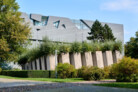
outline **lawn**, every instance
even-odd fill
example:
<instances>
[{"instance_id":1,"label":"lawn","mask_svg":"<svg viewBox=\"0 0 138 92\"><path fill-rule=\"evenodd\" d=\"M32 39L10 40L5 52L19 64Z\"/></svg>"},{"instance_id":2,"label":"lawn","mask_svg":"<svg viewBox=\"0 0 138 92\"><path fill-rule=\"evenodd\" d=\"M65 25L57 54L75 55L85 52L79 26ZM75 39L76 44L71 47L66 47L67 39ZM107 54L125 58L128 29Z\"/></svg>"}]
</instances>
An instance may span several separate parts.
<instances>
[{"instance_id":1,"label":"lawn","mask_svg":"<svg viewBox=\"0 0 138 92\"><path fill-rule=\"evenodd\" d=\"M53 82L74 82L85 81L81 78L69 78L65 79L53 78L26 78L14 77L8 76L0 75L0 78L15 79L28 80L38 81L42 81Z\"/></svg>"},{"instance_id":2,"label":"lawn","mask_svg":"<svg viewBox=\"0 0 138 92\"><path fill-rule=\"evenodd\" d=\"M125 88L129 88L138 89L138 82L117 82L115 83L109 83L99 84L95 84L93 85L100 86L113 87Z\"/></svg>"}]
</instances>

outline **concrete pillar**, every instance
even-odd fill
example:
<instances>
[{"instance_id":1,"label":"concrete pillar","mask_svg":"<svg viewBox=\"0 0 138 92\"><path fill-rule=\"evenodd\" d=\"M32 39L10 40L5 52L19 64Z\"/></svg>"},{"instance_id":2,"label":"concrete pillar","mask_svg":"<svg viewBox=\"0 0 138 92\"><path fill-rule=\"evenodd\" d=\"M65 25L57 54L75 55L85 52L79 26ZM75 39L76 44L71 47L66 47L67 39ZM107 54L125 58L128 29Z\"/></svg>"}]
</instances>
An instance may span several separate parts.
<instances>
[{"instance_id":1,"label":"concrete pillar","mask_svg":"<svg viewBox=\"0 0 138 92\"><path fill-rule=\"evenodd\" d=\"M20 65L22 66L22 70L25 70L25 65Z\"/></svg>"},{"instance_id":2,"label":"concrete pillar","mask_svg":"<svg viewBox=\"0 0 138 92\"><path fill-rule=\"evenodd\" d=\"M24 69L27 70L28 70L28 64L27 62L24 66Z\"/></svg>"},{"instance_id":3,"label":"concrete pillar","mask_svg":"<svg viewBox=\"0 0 138 92\"><path fill-rule=\"evenodd\" d=\"M45 60L43 55L41 58L41 69L44 70L45 70Z\"/></svg>"},{"instance_id":4,"label":"concrete pillar","mask_svg":"<svg viewBox=\"0 0 138 92\"><path fill-rule=\"evenodd\" d=\"M117 50L113 52L113 63L116 63L120 61L118 60L123 58L123 55L119 52L121 51L117 51Z\"/></svg>"},{"instance_id":5,"label":"concrete pillar","mask_svg":"<svg viewBox=\"0 0 138 92\"><path fill-rule=\"evenodd\" d=\"M35 70L40 70L40 63L39 59L36 59L36 65L37 69Z\"/></svg>"},{"instance_id":6,"label":"concrete pillar","mask_svg":"<svg viewBox=\"0 0 138 92\"><path fill-rule=\"evenodd\" d=\"M85 66L93 66L93 61L91 52L86 52L81 54L82 65Z\"/></svg>"},{"instance_id":7,"label":"concrete pillar","mask_svg":"<svg viewBox=\"0 0 138 92\"><path fill-rule=\"evenodd\" d=\"M78 69L82 67L81 54L79 53L74 53L70 54L70 62L73 66L74 64L75 69Z\"/></svg>"},{"instance_id":8,"label":"concrete pillar","mask_svg":"<svg viewBox=\"0 0 138 92\"><path fill-rule=\"evenodd\" d=\"M93 62L94 66L96 66L100 68L103 68L104 67L103 58L102 51L95 51L97 52L93 53Z\"/></svg>"},{"instance_id":9,"label":"concrete pillar","mask_svg":"<svg viewBox=\"0 0 138 92\"><path fill-rule=\"evenodd\" d=\"M32 63L32 70L36 70L35 67L35 61L30 62Z\"/></svg>"},{"instance_id":10,"label":"concrete pillar","mask_svg":"<svg viewBox=\"0 0 138 92\"><path fill-rule=\"evenodd\" d=\"M48 55L47 57L46 55L47 66L47 70L55 70L55 55Z\"/></svg>"},{"instance_id":11,"label":"concrete pillar","mask_svg":"<svg viewBox=\"0 0 138 92\"><path fill-rule=\"evenodd\" d=\"M69 53L60 53L62 54L58 55L58 59L59 63L69 63L70 65Z\"/></svg>"},{"instance_id":12,"label":"concrete pillar","mask_svg":"<svg viewBox=\"0 0 138 92\"><path fill-rule=\"evenodd\" d=\"M113 58L112 51L105 51L104 53L103 51L103 56L104 66L109 66L113 64Z\"/></svg>"},{"instance_id":13,"label":"concrete pillar","mask_svg":"<svg viewBox=\"0 0 138 92\"><path fill-rule=\"evenodd\" d=\"M31 62L29 62L28 65L28 70L32 70Z\"/></svg>"}]
</instances>

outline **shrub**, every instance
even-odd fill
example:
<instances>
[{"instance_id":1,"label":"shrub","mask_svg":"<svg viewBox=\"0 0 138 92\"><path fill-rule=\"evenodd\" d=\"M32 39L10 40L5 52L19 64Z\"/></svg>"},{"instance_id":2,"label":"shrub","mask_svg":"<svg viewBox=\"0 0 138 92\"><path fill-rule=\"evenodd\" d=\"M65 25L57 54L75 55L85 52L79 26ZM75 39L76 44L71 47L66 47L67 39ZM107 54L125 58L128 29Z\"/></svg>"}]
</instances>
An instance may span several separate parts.
<instances>
[{"instance_id":1,"label":"shrub","mask_svg":"<svg viewBox=\"0 0 138 92\"><path fill-rule=\"evenodd\" d=\"M103 71L104 69L104 78L106 79L110 78L110 73L111 67L109 66L105 66L107 67L104 67Z\"/></svg>"},{"instance_id":2,"label":"shrub","mask_svg":"<svg viewBox=\"0 0 138 92\"><path fill-rule=\"evenodd\" d=\"M75 42L71 44L71 47L70 52L75 53L81 52L81 44L79 42Z\"/></svg>"},{"instance_id":3,"label":"shrub","mask_svg":"<svg viewBox=\"0 0 138 92\"><path fill-rule=\"evenodd\" d=\"M0 74L2 72L2 68L0 68Z\"/></svg>"},{"instance_id":4,"label":"shrub","mask_svg":"<svg viewBox=\"0 0 138 92\"><path fill-rule=\"evenodd\" d=\"M83 66L81 68L77 70L77 77L82 78L83 76L83 72L87 70L86 69L89 67Z\"/></svg>"},{"instance_id":5,"label":"shrub","mask_svg":"<svg viewBox=\"0 0 138 92\"><path fill-rule=\"evenodd\" d=\"M99 51L101 50L102 46L100 42L99 43L97 42L93 42L91 43L93 50L92 48L92 52Z\"/></svg>"},{"instance_id":6,"label":"shrub","mask_svg":"<svg viewBox=\"0 0 138 92\"><path fill-rule=\"evenodd\" d=\"M71 65L67 63L61 64L63 63L59 63L57 67L56 66L58 75L59 78L70 78L78 76L77 75L76 71L73 65Z\"/></svg>"},{"instance_id":7,"label":"shrub","mask_svg":"<svg viewBox=\"0 0 138 92\"><path fill-rule=\"evenodd\" d=\"M111 67L112 66L107 66L103 68L104 72L104 78L107 79L114 79L115 77L115 76Z\"/></svg>"},{"instance_id":8,"label":"shrub","mask_svg":"<svg viewBox=\"0 0 138 92\"><path fill-rule=\"evenodd\" d=\"M129 57L123 57L125 58L121 59L119 63L115 64L113 64L112 69L112 70L116 77L116 81L121 82L134 82L138 81L138 60L134 59L132 59Z\"/></svg>"},{"instance_id":9,"label":"shrub","mask_svg":"<svg viewBox=\"0 0 138 92\"><path fill-rule=\"evenodd\" d=\"M45 71L39 70L28 70L30 71L24 70L19 70L21 71L17 70L16 71L14 70L5 70L1 72L1 75L11 76L15 77L19 77L32 78L51 78L55 77L55 72L54 71L50 71L44 70Z\"/></svg>"},{"instance_id":10,"label":"shrub","mask_svg":"<svg viewBox=\"0 0 138 92\"><path fill-rule=\"evenodd\" d=\"M102 43L101 50L104 51L110 51L108 50L112 51L113 49L113 44L116 42L110 41L104 41L106 42Z\"/></svg>"},{"instance_id":11,"label":"shrub","mask_svg":"<svg viewBox=\"0 0 138 92\"><path fill-rule=\"evenodd\" d=\"M120 41L116 41L115 43L114 41L113 47L113 51L117 50L121 52L122 52L122 42Z\"/></svg>"},{"instance_id":12,"label":"shrub","mask_svg":"<svg viewBox=\"0 0 138 92\"><path fill-rule=\"evenodd\" d=\"M104 76L104 71L101 69L97 67L81 67L83 68L79 70L83 70L78 72L82 75L79 75L83 77L83 79L88 80L99 80L103 78Z\"/></svg>"},{"instance_id":13,"label":"shrub","mask_svg":"<svg viewBox=\"0 0 138 92\"><path fill-rule=\"evenodd\" d=\"M82 53L92 51L92 47L89 43L85 42L83 42L82 45L81 52L84 52Z\"/></svg>"},{"instance_id":14,"label":"shrub","mask_svg":"<svg viewBox=\"0 0 138 92\"><path fill-rule=\"evenodd\" d=\"M59 46L59 53L68 53L70 50L70 46L69 45L65 45L63 44Z\"/></svg>"}]
</instances>

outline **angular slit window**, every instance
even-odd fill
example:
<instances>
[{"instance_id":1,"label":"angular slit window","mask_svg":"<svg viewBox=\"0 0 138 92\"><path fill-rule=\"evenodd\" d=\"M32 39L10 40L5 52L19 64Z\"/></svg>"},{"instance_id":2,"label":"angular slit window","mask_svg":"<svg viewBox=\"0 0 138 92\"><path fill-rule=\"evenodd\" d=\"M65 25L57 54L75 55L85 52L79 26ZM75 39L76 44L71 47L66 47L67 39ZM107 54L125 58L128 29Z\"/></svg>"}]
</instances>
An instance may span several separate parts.
<instances>
[{"instance_id":1,"label":"angular slit window","mask_svg":"<svg viewBox=\"0 0 138 92\"><path fill-rule=\"evenodd\" d=\"M53 23L54 27L58 28L59 26L60 21L57 21Z\"/></svg>"},{"instance_id":2,"label":"angular slit window","mask_svg":"<svg viewBox=\"0 0 138 92\"><path fill-rule=\"evenodd\" d=\"M66 28L65 24L62 24L62 27L66 29Z\"/></svg>"}]
</instances>

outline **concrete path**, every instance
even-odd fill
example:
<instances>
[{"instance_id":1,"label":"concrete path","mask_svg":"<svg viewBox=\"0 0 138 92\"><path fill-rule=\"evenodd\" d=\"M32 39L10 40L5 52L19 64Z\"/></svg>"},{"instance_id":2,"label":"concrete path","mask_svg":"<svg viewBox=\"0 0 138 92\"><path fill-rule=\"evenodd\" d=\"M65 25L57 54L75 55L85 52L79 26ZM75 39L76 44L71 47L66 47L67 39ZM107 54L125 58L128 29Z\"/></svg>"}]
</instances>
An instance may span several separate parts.
<instances>
[{"instance_id":1,"label":"concrete path","mask_svg":"<svg viewBox=\"0 0 138 92\"><path fill-rule=\"evenodd\" d=\"M11 79L0 78L0 88L9 87L21 86L25 86L29 85L27 86L32 85L38 85L47 83L51 83L49 82L43 82L37 81L25 80Z\"/></svg>"},{"instance_id":2,"label":"concrete path","mask_svg":"<svg viewBox=\"0 0 138 92\"><path fill-rule=\"evenodd\" d=\"M100 87L102 86L98 87L100 86L86 85L79 85L81 86L76 86L64 88L60 88L52 89L43 90L29 91L26 92L138 92L138 90L137 89L133 89L121 88L107 87Z\"/></svg>"},{"instance_id":3,"label":"concrete path","mask_svg":"<svg viewBox=\"0 0 138 92\"><path fill-rule=\"evenodd\" d=\"M13 87L17 86L15 87L20 86L27 86L31 85L29 86L36 85L47 84L52 83L52 84L55 82L48 82L38 81L26 80L14 79L10 79L0 78L0 88L7 87ZM115 82L115 80L108 80L104 81L86 81L76 82L72 82L72 84L95 84L104 83L108 83Z\"/></svg>"},{"instance_id":4,"label":"concrete path","mask_svg":"<svg viewBox=\"0 0 138 92\"><path fill-rule=\"evenodd\" d=\"M94 86L91 84L107 83L115 82L115 80L98 81L86 81L71 83L60 83L48 82L32 81L28 80L24 80L10 79L0 78L0 92L138 92L138 90L134 89L119 88L107 87L102 87Z\"/></svg>"}]
</instances>

